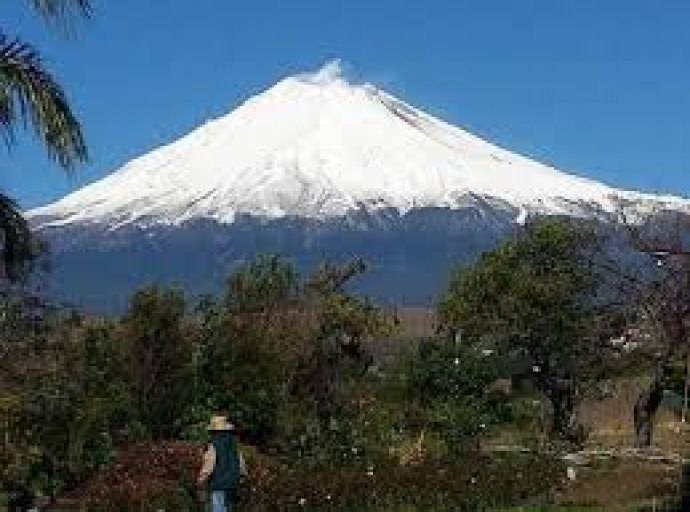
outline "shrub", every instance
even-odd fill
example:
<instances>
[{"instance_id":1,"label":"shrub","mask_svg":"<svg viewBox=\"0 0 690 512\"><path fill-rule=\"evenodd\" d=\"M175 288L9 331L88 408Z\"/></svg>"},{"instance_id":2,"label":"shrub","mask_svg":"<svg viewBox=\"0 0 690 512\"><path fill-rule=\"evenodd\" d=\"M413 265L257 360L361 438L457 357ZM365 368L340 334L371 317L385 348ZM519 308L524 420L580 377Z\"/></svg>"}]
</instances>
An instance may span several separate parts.
<instances>
[{"instance_id":1,"label":"shrub","mask_svg":"<svg viewBox=\"0 0 690 512\"><path fill-rule=\"evenodd\" d=\"M195 479L199 469L202 453L202 447L196 444L181 442L164 442L155 444L143 444L132 447L120 453L115 462L99 472L82 486L67 497L71 501L75 501L90 510L114 511L135 510L145 511L162 509L175 510L190 510L196 507Z\"/></svg>"},{"instance_id":2,"label":"shrub","mask_svg":"<svg viewBox=\"0 0 690 512\"><path fill-rule=\"evenodd\" d=\"M283 464L252 449L245 449L250 475L241 492L241 509L251 511L326 510L364 510L394 507L413 507L417 510L476 510L524 502L529 499L548 494L564 473L561 463L550 458L533 455L506 455L501 457L473 454L451 462L429 460L418 466L402 466L390 459L381 459L374 464L356 464L320 467L297 464ZM201 508L194 485L201 458L201 444L173 442L136 446L120 454L115 463L104 469L69 497L86 509L104 511L138 510L143 512L159 510L196 510Z\"/></svg>"},{"instance_id":3,"label":"shrub","mask_svg":"<svg viewBox=\"0 0 690 512\"><path fill-rule=\"evenodd\" d=\"M391 507L415 507L419 510L482 510L486 508L524 502L528 499L547 494L558 482L563 472L560 464L551 459L525 455L496 458L474 455L454 463L429 461L417 466L404 466L385 460L370 466L345 466L325 468L286 467L259 485L254 485L244 496L243 505L245 510L267 511L300 510L379 510Z\"/></svg>"},{"instance_id":4,"label":"shrub","mask_svg":"<svg viewBox=\"0 0 690 512\"><path fill-rule=\"evenodd\" d=\"M488 392L489 384L501 376L501 364L495 355L481 352L473 348L461 346L443 339L432 339L421 342L417 356L412 359L408 371L408 393L413 405L410 411L414 417L410 418L418 427L437 434L446 442L448 452L457 455L476 445L477 438L491 425L504 421L508 418L507 404Z\"/></svg>"}]
</instances>

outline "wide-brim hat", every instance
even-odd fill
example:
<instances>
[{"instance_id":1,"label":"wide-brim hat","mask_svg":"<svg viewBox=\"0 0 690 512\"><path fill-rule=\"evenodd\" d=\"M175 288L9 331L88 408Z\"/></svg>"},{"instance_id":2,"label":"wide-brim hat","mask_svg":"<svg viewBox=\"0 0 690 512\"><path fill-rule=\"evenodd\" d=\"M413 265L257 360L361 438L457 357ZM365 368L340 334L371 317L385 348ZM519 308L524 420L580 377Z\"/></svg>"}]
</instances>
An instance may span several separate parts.
<instances>
[{"instance_id":1,"label":"wide-brim hat","mask_svg":"<svg viewBox=\"0 0 690 512\"><path fill-rule=\"evenodd\" d=\"M234 430L234 425L228 421L227 417L223 415L213 415L207 427L209 431L227 431Z\"/></svg>"}]
</instances>

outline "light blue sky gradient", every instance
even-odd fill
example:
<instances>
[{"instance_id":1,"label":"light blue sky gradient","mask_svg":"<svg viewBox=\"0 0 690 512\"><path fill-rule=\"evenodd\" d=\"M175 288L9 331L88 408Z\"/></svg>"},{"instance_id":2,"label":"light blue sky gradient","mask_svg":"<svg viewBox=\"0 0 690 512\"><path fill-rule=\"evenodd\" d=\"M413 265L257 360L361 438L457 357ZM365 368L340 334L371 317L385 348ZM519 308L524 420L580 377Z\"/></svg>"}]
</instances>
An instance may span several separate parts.
<instances>
[{"instance_id":1,"label":"light blue sky gradient","mask_svg":"<svg viewBox=\"0 0 690 512\"><path fill-rule=\"evenodd\" d=\"M19 1L5 2L0 13L0 28L36 44L65 86L85 126L93 161L70 178L59 172L30 137L20 137L18 147L9 153L0 147L0 188L14 195L24 207L37 206L53 200L116 169L134 157L181 136L208 119L228 112L244 99L264 89L286 75L312 70L339 56L361 80L372 81L412 103L514 151L523 153L553 165L621 187L690 195L690 3L686 0L295 0L95 0L95 19L78 25L75 37L64 39L49 30Z\"/></svg>"}]
</instances>

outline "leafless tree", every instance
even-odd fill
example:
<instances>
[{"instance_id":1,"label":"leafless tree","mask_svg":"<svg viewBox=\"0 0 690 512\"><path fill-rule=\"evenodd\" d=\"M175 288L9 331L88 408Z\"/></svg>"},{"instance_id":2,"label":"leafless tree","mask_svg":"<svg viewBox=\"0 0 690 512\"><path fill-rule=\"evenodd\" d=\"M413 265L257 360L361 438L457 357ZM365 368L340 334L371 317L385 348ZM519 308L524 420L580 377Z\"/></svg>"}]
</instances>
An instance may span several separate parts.
<instances>
[{"instance_id":1,"label":"leafless tree","mask_svg":"<svg viewBox=\"0 0 690 512\"><path fill-rule=\"evenodd\" d=\"M600 264L606 267L620 302L628 311L628 328L625 336L639 354L644 355L652 364L652 378L648 387L639 394L634 406L633 416L637 447L647 447L651 445L654 419L662 401L664 391L668 386L672 366L680 361L686 361L689 355L690 311L690 224L690 217L682 214L662 213L640 221L632 221L621 213L625 249L630 255L600 260Z\"/></svg>"}]
</instances>

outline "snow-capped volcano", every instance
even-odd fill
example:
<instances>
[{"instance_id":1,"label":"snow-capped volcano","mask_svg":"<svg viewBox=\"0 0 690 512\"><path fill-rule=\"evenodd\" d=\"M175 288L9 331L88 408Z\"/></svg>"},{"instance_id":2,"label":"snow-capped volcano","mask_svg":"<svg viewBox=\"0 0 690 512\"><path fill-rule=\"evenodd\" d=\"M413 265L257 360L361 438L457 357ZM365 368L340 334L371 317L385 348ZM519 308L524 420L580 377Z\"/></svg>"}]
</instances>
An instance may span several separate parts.
<instances>
[{"instance_id":1,"label":"snow-capped volcano","mask_svg":"<svg viewBox=\"0 0 690 512\"><path fill-rule=\"evenodd\" d=\"M207 123L181 139L130 162L121 169L51 205L30 212L31 221L51 248L51 271L46 288L56 297L98 311L123 311L132 292L149 283L182 285L190 293L217 293L231 270L264 252L289 256L303 273L322 263L362 257L370 268L357 285L365 294L401 305L430 305L445 287L452 268L469 263L507 238L532 213L594 217L608 223L623 208L629 220L674 209L690 213L690 200L621 191L592 180L580 178L507 151L421 111L375 86L345 80L336 62L314 73L289 77L247 101L227 115Z\"/></svg>"},{"instance_id":2,"label":"snow-capped volcano","mask_svg":"<svg viewBox=\"0 0 690 512\"><path fill-rule=\"evenodd\" d=\"M300 217L322 220L342 216L353 210L395 209L402 213L421 207L461 208L469 197L479 196L515 207L517 221L530 212L579 214L585 209L612 212L623 202L647 210L657 208L689 209L687 200L619 191L599 183L571 175L500 148L424 112L371 85L352 84L343 77L337 61L314 73L290 77L252 98L224 117L208 122L181 139L130 162L121 169L51 205L29 212L40 227L82 224L103 224L111 228L134 224L139 226L178 225L190 220L208 219L231 224L239 213L269 218Z\"/></svg>"}]
</instances>

